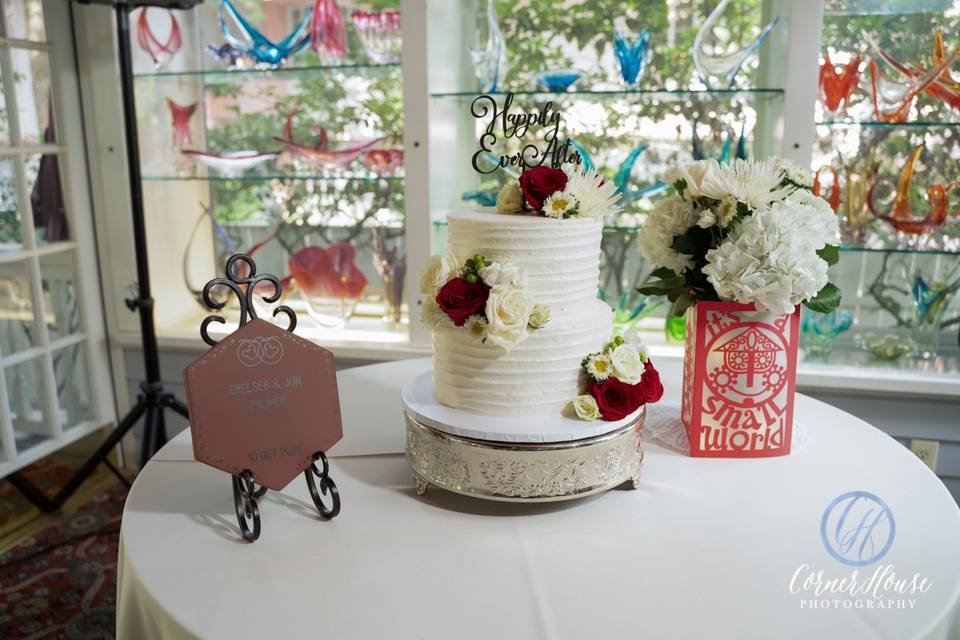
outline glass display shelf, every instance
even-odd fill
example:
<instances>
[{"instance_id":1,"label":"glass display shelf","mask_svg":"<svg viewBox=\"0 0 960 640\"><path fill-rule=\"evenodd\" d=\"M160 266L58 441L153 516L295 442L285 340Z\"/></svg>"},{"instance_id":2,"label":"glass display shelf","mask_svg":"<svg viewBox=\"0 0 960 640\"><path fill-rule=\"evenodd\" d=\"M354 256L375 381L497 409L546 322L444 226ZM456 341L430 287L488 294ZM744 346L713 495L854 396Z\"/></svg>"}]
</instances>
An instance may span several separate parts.
<instances>
[{"instance_id":1,"label":"glass display shelf","mask_svg":"<svg viewBox=\"0 0 960 640\"><path fill-rule=\"evenodd\" d=\"M205 80L209 78L241 77L245 79L269 78L277 76L295 75L321 71L336 71L358 73L400 69L400 63L373 64L367 63L344 63L331 65L311 65L272 67L226 68L217 68L185 70L155 71L134 74L135 79L185 78L202 76Z\"/></svg>"},{"instance_id":2,"label":"glass display shelf","mask_svg":"<svg viewBox=\"0 0 960 640\"><path fill-rule=\"evenodd\" d=\"M145 175L141 177L145 181L175 181L244 182L250 182L280 180L298 180L302 181L309 180L328 182L344 181L353 183L372 182L378 181L401 182L405 179L404 176L381 176L377 175L355 176L328 176L304 174L256 174L236 176L198 175Z\"/></svg>"},{"instance_id":3,"label":"glass display shelf","mask_svg":"<svg viewBox=\"0 0 960 640\"><path fill-rule=\"evenodd\" d=\"M514 90L510 92L516 97L550 98L579 97L602 99L611 99L627 97L645 97L666 102L671 101L697 100L702 101L721 99L740 98L751 100L766 100L782 98L784 90L776 88L701 90L679 89L619 89L581 89L566 91L524 90ZM483 92L476 91L463 91L461 92L434 92L430 94L432 99L443 99L461 101L471 101ZM507 95L507 92L497 92L488 95L501 97Z\"/></svg>"},{"instance_id":4,"label":"glass display shelf","mask_svg":"<svg viewBox=\"0 0 960 640\"><path fill-rule=\"evenodd\" d=\"M816 123L817 126L834 127L845 127L852 128L861 127L893 129L908 128L939 128L960 127L960 121L952 120L923 120L903 122L895 122L842 120L824 120Z\"/></svg>"}]
</instances>

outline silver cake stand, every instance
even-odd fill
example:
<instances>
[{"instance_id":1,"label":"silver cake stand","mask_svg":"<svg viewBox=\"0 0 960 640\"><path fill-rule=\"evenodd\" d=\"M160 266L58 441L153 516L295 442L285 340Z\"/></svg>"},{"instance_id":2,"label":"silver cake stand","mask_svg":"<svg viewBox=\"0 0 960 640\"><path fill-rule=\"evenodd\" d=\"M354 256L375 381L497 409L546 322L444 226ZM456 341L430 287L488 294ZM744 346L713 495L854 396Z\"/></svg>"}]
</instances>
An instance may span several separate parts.
<instances>
[{"instance_id":1,"label":"silver cake stand","mask_svg":"<svg viewBox=\"0 0 960 640\"><path fill-rule=\"evenodd\" d=\"M563 416L513 419L476 415L441 405L434 396L432 371L419 376L405 386L402 395L406 426L406 457L415 476L417 493L422 496L431 485L457 493L490 500L513 502L543 502L567 500L595 494L627 483L634 488L638 486L643 458L642 433L645 413L643 409L618 422L586 422Z\"/></svg>"}]
</instances>

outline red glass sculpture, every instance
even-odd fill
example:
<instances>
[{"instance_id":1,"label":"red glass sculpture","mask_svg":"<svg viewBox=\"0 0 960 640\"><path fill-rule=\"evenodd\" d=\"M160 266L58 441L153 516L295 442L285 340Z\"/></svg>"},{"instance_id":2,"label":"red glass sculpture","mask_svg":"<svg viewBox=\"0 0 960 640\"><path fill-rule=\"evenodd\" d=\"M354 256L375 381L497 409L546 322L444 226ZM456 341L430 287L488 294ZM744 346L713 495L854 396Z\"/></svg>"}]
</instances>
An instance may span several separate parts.
<instances>
[{"instance_id":1,"label":"red glass sculpture","mask_svg":"<svg viewBox=\"0 0 960 640\"><path fill-rule=\"evenodd\" d=\"M385 176L395 176L404 163L403 149L371 149L364 152L362 158L363 164L371 171L378 175Z\"/></svg>"},{"instance_id":2,"label":"red glass sculpture","mask_svg":"<svg viewBox=\"0 0 960 640\"><path fill-rule=\"evenodd\" d=\"M147 15L149 8L145 6L140 12L136 23L137 41L140 48L149 55L155 66L159 68L168 62L182 47L182 36L179 24L175 16L171 10L167 10L170 21L170 32L166 42L161 42L151 30Z\"/></svg>"},{"instance_id":3,"label":"red glass sculpture","mask_svg":"<svg viewBox=\"0 0 960 640\"><path fill-rule=\"evenodd\" d=\"M872 58L869 65L872 96L876 119L883 122L906 122L913 102L919 93L925 92L945 101L956 109L960 102L960 87L953 78L948 68L960 54L959 46L948 56L945 51L941 35L938 31L935 35L935 48L933 66L929 68L915 64L907 65L901 63L884 50L871 38L867 35L866 40L880 59L893 68L902 76L904 80L896 80L881 69Z\"/></svg>"},{"instance_id":4,"label":"red glass sculpture","mask_svg":"<svg viewBox=\"0 0 960 640\"><path fill-rule=\"evenodd\" d=\"M948 206L947 187L939 183L932 183L927 189L929 209L926 215L921 218L914 212L910 203L911 185L916 162L925 148L925 144L920 144L911 153L899 176L892 211L888 213L882 213L878 211L874 198L877 186L887 181L874 181L868 189L867 196L868 207L874 216L889 223L898 231L910 234L928 234L946 222Z\"/></svg>"},{"instance_id":5,"label":"red glass sculpture","mask_svg":"<svg viewBox=\"0 0 960 640\"><path fill-rule=\"evenodd\" d=\"M190 129L190 120L196 110L198 103L194 103L187 105L180 105L169 97L166 100L172 119L172 142L175 149L181 150L190 146L193 144L192 135Z\"/></svg>"},{"instance_id":6,"label":"red glass sculpture","mask_svg":"<svg viewBox=\"0 0 960 640\"><path fill-rule=\"evenodd\" d=\"M821 196L825 190L821 182L821 172L828 171L832 174L832 181L829 194L825 199L835 213L839 210L841 195L838 172L831 166L822 166L815 172L812 187L813 196Z\"/></svg>"},{"instance_id":7,"label":"red glass sculpture","mask_svg":"<svg viewBox=\"0 0 960 640\"><path fill-rule=\"evenodd\" d=\"M297 284L306 302L310 316L322 326L329 327L342 326L352 314L358 300L367 283L367 279L362 272L355 264L356 250L351 244L344 242L330 245L325 248L312 246L303 248L290 258L289 267L294 280Z\"/></svg>"},{"instance_id":8,"label":"red glass sculpture","mask_svg":"<svg viewBox=\"0 0 960 640\"><path fill-rule=\"evenodd\" d=\"M376 138L348 145L335 149L330 149L328 134L324 127L318 125L318 139L312 146L297 142L292 139L292 124L294 116L301 110L297 107L288 114L284 129L284 137L274 137L274 139L284 144L292 155L309 159L319 164L335 166L341 168L345 168L355 160L365 151L383 138Z\"/></svg>"},{"instance_id":9,"label":"red glass sculpture","mask_svg":"<svg viewBox=\"0 0 960 640\"><path fill-rule=\"evenodd\" d=\"M313 10L310 24L311 46L318 54L323 64L335 64L344 58L349 52L345 20L336 0L316 0Z\"/></svg>"},{"instance_id":10,"label":"red glass sculpture","mask_svg":"<svg viewBox=\"0 0 960 640\"><path fill-rule=\"evenodd\" d=\"M824 53L824 59L820 67L819 80L819 86L822 102L828 113L832 115L840 113L842 108L849 104L849 99L858 84L860 75L859 69L862 58L859 54L838 71L832 62L828 53Z\"/></svg>"}]
</instances>

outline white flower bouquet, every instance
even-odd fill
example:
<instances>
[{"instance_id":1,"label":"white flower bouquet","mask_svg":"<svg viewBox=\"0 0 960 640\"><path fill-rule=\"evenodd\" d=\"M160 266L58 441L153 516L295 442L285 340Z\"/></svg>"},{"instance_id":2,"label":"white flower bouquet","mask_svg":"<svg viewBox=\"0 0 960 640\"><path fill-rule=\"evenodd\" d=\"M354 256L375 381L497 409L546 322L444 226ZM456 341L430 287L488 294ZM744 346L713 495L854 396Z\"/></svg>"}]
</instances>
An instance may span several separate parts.
<instances>
[{"instance_id":1,"label":"white flower bouquet","mask_svg":"<svg viewBox=\"0 0 960 640\"><path fill-rule=\"evenodd\" d=\"M659 267L639 292L649 295L665 295L673 302L672 315L680 315L697 300L752 303L756 309L786 315L801 303L814 311L828 312L839 306L840 290L828 281L827 268L839 259L837 217L825 200L812 195L809 175L787 160L776 158L763 161L738 160L723 166L711 158L669 170L665 178L677 192L659 202L639 234L640 251Z\"/></svg>"}]
</instances>

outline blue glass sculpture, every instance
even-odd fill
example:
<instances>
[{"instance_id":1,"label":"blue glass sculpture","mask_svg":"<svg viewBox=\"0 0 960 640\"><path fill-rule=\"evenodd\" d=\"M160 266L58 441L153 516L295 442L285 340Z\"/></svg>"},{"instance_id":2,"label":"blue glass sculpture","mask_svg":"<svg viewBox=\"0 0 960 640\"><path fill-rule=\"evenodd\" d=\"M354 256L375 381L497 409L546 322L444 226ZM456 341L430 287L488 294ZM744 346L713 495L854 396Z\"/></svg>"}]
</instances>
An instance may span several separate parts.
<instances>
[{"instance_id":1,"label":"blue glass sculpture","mask_svg":"<svg viewBox=\"0 0 960 640\"><path fill-rule=\"evenodd\" d=\"M280 42L274 43L263 35L244 18L229 0L222 0L219 15L220 27L226 42L239 52L252 58L258 62L273 65L278 65L308 46L310 42L309 28L312 11L307 11L298 26ZM234 34L233 29L227 24L227 15L232 21L234 26L241 33L240 37Z\"/></svg>"},{"instance_id":2,"label":"blue glass sculpture","mask_svg":"<svg viewBox=\"0 0 960 640\"><path fill-rule=\"evenodd\" d=\"M486 31L486 42L482 49L478 46L470 47L469 52L474 65L476 74L480 82L480 90L485 93L493 93L499 91L504 77L509 67L506 45L503 35L498 23L493 0L487 0L486 10L480 20L480 27L477 32L479 41L479 37L482 32Z\"/></svg>"},{"instance_id":3,"label":"blue glass sculpture","mask_svg":"<svg viewBox=\"0 0 960 640\"><path fill-rule=\"evenodd\" d=\"M619 62L621 75L625 83L629 85L634 85L642 78L646 65L651 33L646 29L641 30L637 36L631 38L625 22L622 18L617 18L614 25L614 52Z\"/></svg>"},{"instance_id":4,"label":"blue glass sculpture","mask_svg":"<svg viewBox=\"0 0 960 640\"><path fill-rule=\"evenodd\" d=\"M712 55L705 52L704 44L713 33L721 16L734 0L722 0L710 14L696 34L692 53L694 65L701 79L708 89L720 88L727 89L733 88L736 76L746 61L762 44L779 22L779 16L774 18L769 24L764 27L758 37L746 46L729 54ZM713 80L720 80L721 86L715 88Z\"/></svg>"},{"instance_id":5,"label":"blue glass sculpture","mask_svg":"<svg viewBox=\"0 0 960 640\"><path fill-rule=\"evenodd\" d=\"M692 125L691 144L692 142L692 156L693 160L703 160L707 157L701 140L697 131L697 122L694 118ZM727 135L720 153L715 159L721 164L729 162L732 148L733 150L733 128L727 127ZM739 159L747 159L745 132L745 124L743 124L736 147L735 157Z\"/></svg>"},{"instance_id":6,"label":"blue glass sculpture","mask_svg":"<svg viewBox=\"0 0 960 640\"><path fill-rule=\"evenodd\" d=\"M475 201L479 206L486 207L491 207L496 205L497 198L499 191L495 189L493 190L475 190L464 192L461 197L465 201Z\"/></svg>"},{"instance_id":7,"label":"blue glass sculpture","mask_svg":"<svg viewBox=\"0 0 960 640\"><path fill-rule=\"evenodd\" d=\"M614 307L614 323L616 335L622 335L631 329L643 319L651 315L664 304L664 298L638 294L631 290L621 292L615 304L611 300L607 300L607 295L605 290L601 288L598 292L597 298Z\"/></svg>"},{"instance_id":8,"label":"blue glass sculpture","mask_svg":"<svg viewBox=\"0 0 960 640\"><path fill-rule=\"evenodd\" d=\"M574 69L560 69L545 71L534 77L538 84L548 91L559 92L565 91L583 75L581 71Z\"/></svg>"},{"instance_id":9,"label":"blue glass sculpture","mask_svg":"<svg viewBox=\"0 0 960 640\"><path fill-rule=\"evenodd\" d=\"M810 354L820 356L829 354L834 339L851 328L854 320L849 312L842 310L835 310L825 314L815 313L804 311L801 326L802 335Z\"/></svg>"}]
</instances>

